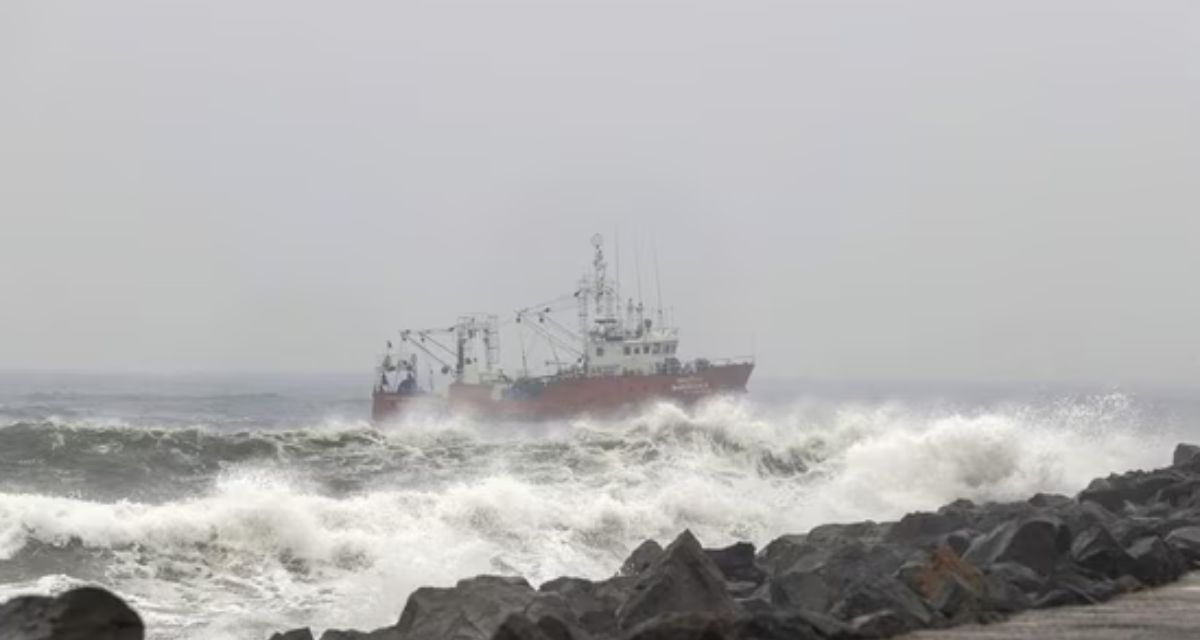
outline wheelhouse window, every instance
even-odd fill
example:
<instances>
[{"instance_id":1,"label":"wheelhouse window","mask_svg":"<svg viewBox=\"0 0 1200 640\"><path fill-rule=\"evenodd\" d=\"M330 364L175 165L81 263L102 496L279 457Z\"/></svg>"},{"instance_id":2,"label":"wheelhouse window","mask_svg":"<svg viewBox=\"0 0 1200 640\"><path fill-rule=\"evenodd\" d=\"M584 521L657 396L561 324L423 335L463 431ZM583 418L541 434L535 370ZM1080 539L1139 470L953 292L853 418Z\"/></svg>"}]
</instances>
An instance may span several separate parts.
<instances>
[{"instance_id":1,"label":"wheelhouse window","mask_svg":"<svg viewBox=\"0 0 1200 640\"><path fill-rule=\"evenodd\" d=\"M624 355L628 356L629 355L631 354L631 349L627 344L624 348Z\"/></svg>"},{"instance_id":2,"label":"wheelhouse window","mask_svg":"<svg viewBox=\"0 0 1200 640\"><path fill-rule=\"evenodd\" d=\"M604 348L602 347L597 347L596 350L596 356L601 358L604 354Z\"/></svg>"},{"instance_id":3,"label":"wheelhouse window","mask_svg":"<svg viewBox=\"0 0 1200 640\"><path fill-rule=\"evenodd\" d=\"M657 355L661 353L662 344L658 343L653 344L653 353Z\"/></svg>"}]
</instances>

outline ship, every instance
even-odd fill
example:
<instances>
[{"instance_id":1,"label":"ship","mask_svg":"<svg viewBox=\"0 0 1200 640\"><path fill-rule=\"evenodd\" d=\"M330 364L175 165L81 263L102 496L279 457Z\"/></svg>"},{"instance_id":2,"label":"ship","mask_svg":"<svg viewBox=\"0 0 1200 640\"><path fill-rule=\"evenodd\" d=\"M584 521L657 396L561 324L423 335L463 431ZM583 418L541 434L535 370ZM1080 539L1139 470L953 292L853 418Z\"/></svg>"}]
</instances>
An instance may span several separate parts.
<instances>
[{"instance_id":1,"label":"ship","mask_svg":"<svg viewBox=\"0 0 1200 640\"><path fill-rule=\"evenodd\" d=\"M718 359L698 358L684 360L679 357L679 329L665 321L660 292L657 312L649 313L639 296L621 303L618 250L616 279L609 277L602 236L594 235L591 272L580 279L574 291L543 303L519 309L503 325L497 315L482 313L463 314L447 327L399 330L398 341L389 340L378 365L372 397L372 419L378 424L415 407L430 407L505 421L540 421L584 416L603 417L662 401L688 407L713 396L744 393L755 365L753 356ZM515 375L507 374L500 364L500 328L510 325L517 331L521 348L520 367ZM528 362L531 343L550 355L541 373L532 373ZM575 315L576 327L572 328L565 314Z\"/></svg>"}]
</instances>

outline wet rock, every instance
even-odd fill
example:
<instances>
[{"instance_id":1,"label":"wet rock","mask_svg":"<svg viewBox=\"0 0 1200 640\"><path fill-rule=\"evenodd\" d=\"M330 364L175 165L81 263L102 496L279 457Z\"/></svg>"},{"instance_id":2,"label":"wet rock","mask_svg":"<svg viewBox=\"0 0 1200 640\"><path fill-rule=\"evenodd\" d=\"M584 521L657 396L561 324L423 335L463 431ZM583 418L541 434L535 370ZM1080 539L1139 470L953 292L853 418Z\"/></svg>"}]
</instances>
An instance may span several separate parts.
<instances>
[{"instance_id":1,"label":"wet rock","mask_svg":"<svg viewBox=\"0 0 1200 640\"><path fill-rule=\"evenodd\" d=\"M963 529L967 525L967 521L962 513L950 512L941 513L917 512L907 514L898 522L889 529L885 537L885 541L912 544L933 541L954 531Z\"/></svg>"},{"instance_id":2,"label":"wet rock","mask_svg":"<svg viewBox=\"0 0 1200 640\"><path fill-rule=\"evenodd\" d=\"M757 565L754 545L747 542L740 542L727 547L716 549L706 549L705 553L711 558L727 582L736 583L749 583L755 586L762 584L766 577L766 572Z\"/></svg>"},{"instance_id":3,"label":"wet rock","mask_svg":"<svg viewBox=\"0 0 1200 640\"><path fill-rule=\"evenodd\" d=\"M1183 557L1159 536L1141 538L1128 548L1128 552L1133 562L1129 573L1145 585L1155 586L1176 580L1187 570Z\"/></svg>"},{"instance_id":4,"label":"wet rock","mask_svg":"<svg viewBox=\"0 0 1200 640\"><path fill-rule=\"evenodd\" d=\"M386 627L369 632L350 630L341 630L333 629L327 630L320 635L320 640L401 640L401 634L393 627Z\"/></svg>"},{"instance_id":5,"label":"wet rock","mask_svg":"<svg viewBox=\"0 0 1200 640\"><path fill-rule=\"evenodd\" d=\"M629 640L819 640L828 636L816 631L806 618L765 615L731 618L701 613L669 614L653 618L635 628L625 637Z\"/></svg>"},{"instance_id":6,"label":"wet rock","mask_svg":"<svg viewBox=\"0 0 1200 640\"><path fill-rule=\"evenodd\" d=\"M485 640L491 637L508 617L515 613L531 615L539 618L544 615L552 615L569 621L572 617L562 597L539 594L522 578L491 576L480 576L460 581L452 588L420 588L410 596L395 628L405 640L430 640L443 639L466 640Z\"/></svg>"},{"instance_id":7,"label":"wet rock","mask_svg":"<svg viewBox=\"0 0 1200 640\"><path fill-rule=\"evenodd\" d=\"M140 617L120 598L101 588L85 587L68 591L57 597L27 596L16 598L0 605L0 638L7 640L143 640L144 630Z\"/></svg>"},{"instance_id":8,"label":"wet rock","mask_svg":"<svg viewBox=\"0 0 1200 640\"><path fill-rule=\"evenodd\" d=\"M284 632L276 633L271 636L269 640L315 640L310 628L303 628L294 629Z\"/></svg>"},{"instance_id":9,"label":"wet rock","mask_svg":"<svg viewBox=\"0 0 1200 640\"><path fill-rule=\"evenodd\" d=\"M1186 560L1194 566L1200 562L1200 526L1189 526L1179 528L1172 531L1166 536L1166 542L1170 545Z\"/></svg>"},{"instance_id":10,"label":"wet rock","mask_svg":"<svg viewBox=\"0 0 1200 640\"><path fill-rule=\"evenodd\" d=\"M646 540L637 547L620 567L619 575L626 576L636 576L646 569L662 554L663 550L659 543L653 540Z\"/></svg>"},{"instance_id":11,"label":"wet rock","mask_svg":"<svg viewBox=\"0 0 1200 640\"><path fill-rule=\"evenodd\" d=\"M829 612L836 617L845 620L861 620L883 613L889 613L895 620L889 619L889 624L896 623L906 631L928 626L934 621L934 614L919 595L898 579L891 577L881 577L876 580L859 584L848 589ZM861 623L854 623L854 627L857 631Z\"/></svg>"},{"instance_id":12,"label":"wet rock","mask_svg":"<svg viewBox=\"0 0 1200 640\"><path fill-rule=\"evenodd\" d=\"M581 628L592 634L615 634L617 630L616 611L633 590L635 579L621 576L604 581L594 582L578 578L560 578L543 584L538 590L543 593L553 593L561 597Z\"/></svg>"},{"instance_id":13,"label":"wet rock","mask_svg":"<svg viewBox=\"0 0 1200 640\"><path fill-rule=\"evenodd\" d=\"M1192 466L1196 463L1200 462L1200 446L1183 443L1179 443L1175 449L1173 455L1173 466L1179 467L1184 466Z\"/></svg>"},{"instance_id":14,"label":"wet rock","mask_svg":"<svg viewBox=\"0 0 1200 640\"><path fill-rule=\"evenodd\" d=\"M1072 542L1070 553L1073 561L1080 566L1103 577L1114 578L1130 573L1134 562L1131 557L1106 527L1102 525L1095 525L1077 536Z\"/></svg>"},{"instance_id":15,"label":"wet rock","mask_svg":"<svg viewBox=\"0 0 1200 640\"><path fill-rule=\"evenodd\" d=\"M1059 494L1055 494L1037 493L1026 501L1031 505L1039 508L1056 509L1065 508L1076 503L1072 498Z\"/></svg>"},{"instance_id":16,"label":"wet rock","mask_svg":"<svg viewBox=\"0 0 1200 640\"><path fill-rule=\"evenodd\" d=\"M786 611L805 610L826 612L832 604L833 592L820 576L810 571L795 571L774 578L769 584L770 601L773 606Z\"/></svg>"},{"instance_id":17,"label":"wet rock","mask_svg":"<svg viewBox=\"0 0 1200 640\"><path fill-rule=\"evenodd\" d=\"M1079 496L1079 500L1096 502L1115 514L1126 509L1127 505L1142 505L1150 501L1163 489L1186 479L1179 470L1167 469L1153 472L1136 471L1120 475L1116 475L1094 480Z\"/></svg>"},{"instance_id":18,"label":"wet rock","mask_svg":"<svg viewBox=\"0 0 1200 640\"><path fill-rule=\"evenodd\" d=\"M740 612L740 608L727 592L720 570L689 531L685 531L669 545L650 567L641 573L630 597L617 612L618 626L622 629L630 629L656 616L679 613L703 612L720 617L730 618Z\"/></svg>"},{"instance_id":19,"label":"wet rock","mask_svg":"<svg viewBox=\"0 0 1200 640\"><path fill-rule=\"evenodd\" d=\"M535 623L528 616L521 614L514 614L507 617L493 636L491 640L586 640L586 635L576 630L572 630L568 624L552 616L544 616Z\"/></svg>"},{"instance_id":20,"label":"wet rock","mask_svg":"<svg viewBox=\"0 0 1200 640\"><path fill-rule=\"evenodd\" d=\"M976 567L986 567L997 562L1009 561L1019 563L1044 575L1050 573L1060 558L1069 552L1071 541L1069 532L1059 519L1051 516L1035 516L1019 521L1008 522L974 541L964 558Z\"/></svg>"}]
</instances>

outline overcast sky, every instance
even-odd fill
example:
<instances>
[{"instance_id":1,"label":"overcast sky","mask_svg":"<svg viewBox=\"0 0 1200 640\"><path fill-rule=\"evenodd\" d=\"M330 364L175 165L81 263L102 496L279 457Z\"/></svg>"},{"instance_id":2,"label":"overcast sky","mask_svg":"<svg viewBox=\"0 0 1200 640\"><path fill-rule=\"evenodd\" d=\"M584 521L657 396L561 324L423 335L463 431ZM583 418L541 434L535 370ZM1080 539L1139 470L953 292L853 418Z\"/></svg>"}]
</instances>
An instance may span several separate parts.
<instances>
[{"instance_id":1,"label":"overcast sky","mask_svg":"<svg viewBox=\"0 0 1200 640\"><path fill-rule=\"evenodd\" d=\"M460 311L510 311L569 290L589 263L589 236L620 230L628 276L634 237L657 240L664 295L682 326L682 349L692 356L757 352L760 376L853 379L1057 380L1200 384L1200 3L1192 1L977 2L669 0L256 0L3 0L0 11L0 368L219 370L368 370L381 343L398 327L443 324Z\"/></svg>"}]
</instances>

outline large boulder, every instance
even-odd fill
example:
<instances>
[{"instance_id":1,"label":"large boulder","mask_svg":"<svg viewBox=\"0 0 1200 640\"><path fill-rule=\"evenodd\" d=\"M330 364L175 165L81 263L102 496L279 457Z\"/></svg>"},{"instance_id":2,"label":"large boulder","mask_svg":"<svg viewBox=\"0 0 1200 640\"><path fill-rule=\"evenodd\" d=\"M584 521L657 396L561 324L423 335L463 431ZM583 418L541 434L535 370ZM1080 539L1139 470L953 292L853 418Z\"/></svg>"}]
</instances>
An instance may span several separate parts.
<instances>
[{"instance_id":1,"label":"large boulder","mask_svg":"<svg viewBox=\"0 0 1200 640\"><path fill-rule=\"evenodd\" d=\"M1183 443L1179 443L1173 453L1173 466L1180 467L1188 467L1193 466L1197 463L1200 463L1200 446Z\"/></svg>"},{"instance_id":2,"label":"large boulder","mask_svg":"<svg viewBox=\"0 0 1200 640\"><path fill-rule=\"evenodd\" d=\"M1200 562L1200 526L1189 526L1179 528L1172 531L1166 536L1166 542L1179 552L1182 557L1194 566Z\"/></svg>"},{"instance_id":3,"label":"large boulder","mask_svg":"<svg viewBox=\"0 0 1200 640\"><path fill-rule=\"evenodd\" d=\"M702 612L719 617L730 618L740 612L740 608L728 593L721 572L690 531L685 531L669 545L650 567L641 573L631 595L617 612L619 628L628 630L656 616L668 614Z\"/></svg>"},{"instance_id":4,"label":"large boulder","mask_svg":"<svg viewBox=\"0 0 1200 640\"><path fill-rule=\"evenodd\" d=\"M543 584L539 589L541 593L558 595L562 599L581 628L592 634L603 635L614 635L617 631L616 611L632 592L636 581L635 578L620 576L603 581L595 582L579 578L559 578Z\"/></svg>"},{"instance_id":5,"label":"large boulder","mask_svg":"<svg viewBox=\"0 0 1200 640\"><path fill-rule=\"evenodd\" d=\"M636 576L646 569L662 554L663 550L659 543L653 540L646 540L637 547L624 562L619 570L619 575L626 576Z\"/></svg>"},{"instance_id":6,"label":"large boulder","mask_svg":"<svg viewBox=\"0 0 1200 640\"><path fill-rule=\"evenodd\" d=\"M800 616L787 617L771 615L741 616L734 618L704 613L689 613L685 614L667 614L655 617L637 626L626 636L627 640L819 640L831 636L817 629L807 618Z\"/></svg>"},{"instance_id":7,"label":"large boulder","mask_svg":"<svg viewBox=\"0 0 1200 640\"><path fill-rule=\"evenodd\" d=\"M1143 505L1154 500L1161 490L1188 479L1180 469L1165 469L1151 472L1138 471L1096 479L1079 494L1079 500L1096 502L1115 514L1124 511L1130 506Z\"/></svg>"},{"instance_id":8,"label":"large boulder","mask_svg":"<svg viewBox=\"0 0 1200 640\"><path fill-rule=\"evenodd\" d=\"M890 542L913 544L928 543L936 542L948 534L962 529L968 525L967 520L962 512L949 511L936 513L922 512L908 513L889 529L884 539Z\"/></svg>"},{"instance_id":9,"label":"large boulder","mask_svg":"<svg viewBox=\"0 0 1200 640\"><path fill-rule=\"evenodd\" d=\"M705 553L711 558L720 571L726 581L730 583L741 583L756 586L762 584L766 577L766 572L757 564L754 545L747 542L739 542L727 547L716 549L706 549Z\"/></svg>"},{"instance_id":10,"label":"large boulder","mask_svg":"<svg viewBox=\"0 0 1200 640\"><path fill-rule=\"evenodd\" d=\"M452 588L420 588L409 597L395 629L404 640L488 640L511 614L524 614L533 619L539 619L544 615L552 615L574 623L568 607L560 596L538 593L522 578L494 576L480 576L460 581Z\"/></svg>"},{"instance_id":11,"label":"large boulder","mask_svg":"<svg viewBox=\"0 0 1200 640\"><path fill-rule=\"evenodd\" d=\"M140 617L122 599L103 589L92 587L84 587L68 591L56 597L30 596L19 597L0 605L0 637L4 640L143 640L144 628Z\"/></svg>"},{"instance_id":12,"label":"large boulder","mask_svg":"<svg viewBox=\"0 0 1200 640\"><path fill-rule=\"evenodd\" d=\"M1155 586L1165 584L1179 578L1187 569L1186 561L1173 547L1157 536L1150 536L1136 541L1127 549L1132 561L1130 574L1145 585Z\"/></svg>"},{"instance_id":13,"label":"large boulder","mask_svg":"<svg viewBox=\"0 0 1200 640\"><path fill-rule=\"evenodd\" d=\"M1007 522L974 541L963 558L981 569L998 562L1016 562L1045 575L1051 573L1055 565L1069 552L1071 540L1069 531L1057 517L1040 515L1017 521Z\"/></svg>"},{"instance_id":14,"label":"large boulder","mask_svg":"<svg viewBox=\"0 0 1200 640\"><path fill-rule=\"evenodd\" d=\"M900 630L909 631L928 626L934 621L935 614L923 599L907 585L898 579L890 576L881 576L874 580L861 582L849 588L833 606L830 613L839 619L852 621L855 628L861 630L868 619L873 626L880 623L879 614L886 614L888 626L897 625Z\"/></svg>"},{"instance_id":15,"label":"large boulder","mask_svg":"<svg viewBox=\"0 0 1200 640\"><path fill-rule=\"evenodd\" d=\"M398 630L394 627L386 627L369 632L353 630L328 629L322 633L319 640L401 640L401 636Z\"/></svg>"},{"instance_id":16,"label":"large boulder","mask_svg":"<svg viewBox=\"0 0 1200 640\"><path fill-rule=\"evenodd\" d=\"M1130 573L1134 561L1105 525L1096 525L1079 534L1072 542L1070 551L1072 560L1079 566L1099 575L1109 578L1114 578Z\"/></svg>"}]
</instances>

